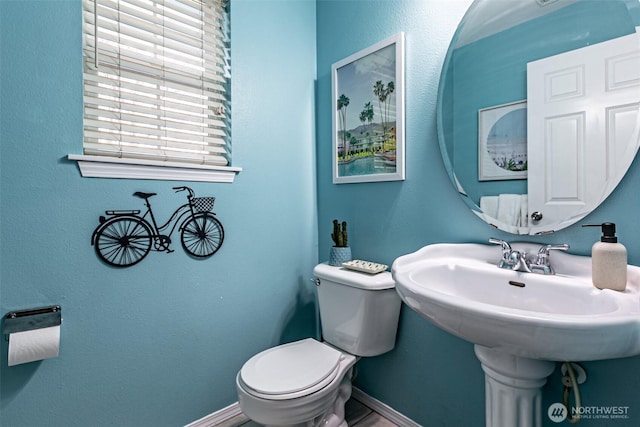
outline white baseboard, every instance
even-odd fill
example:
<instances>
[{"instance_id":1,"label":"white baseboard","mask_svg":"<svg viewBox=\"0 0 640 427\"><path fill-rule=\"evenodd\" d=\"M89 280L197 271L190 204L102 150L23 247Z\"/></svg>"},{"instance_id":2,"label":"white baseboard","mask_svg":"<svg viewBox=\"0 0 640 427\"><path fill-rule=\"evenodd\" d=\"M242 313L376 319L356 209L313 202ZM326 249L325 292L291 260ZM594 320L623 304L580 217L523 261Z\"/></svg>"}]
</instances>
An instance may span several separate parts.
<instances>
[{"instance_id":1,"label":"white baseboard","mask_svg":"<svg viewBox=\"0 0 640 427\"><path fill-rule=\"evenodd\" d=\"M242 414L242 409L241 411L238 401L228 406L206 416L187 425L184 427L212 427L217 426L237 416Z\"/></svg>"},{"instance_id":2,"label":"white baseboard","mask_svg":"<svg viewBox=\"0 0 640 427\"><path fill-rule=\"evenodd\" d=\"M378 400L372 397L355 387L352 388L352 397L390 421L399 426L406 427L422 427L422 426ZM186 427L215 427L237 416L243 414L238 404L240 403L236 402L228 406L208 415L185 426Z\"/></svg>"},{"instance_id":3,"label":"white baseboard","mask_svg":"<svg viewBox=\"0 0 640 427\"><path fill-rule=\"evenodd\" d=\"M399 426L406 427L422 427L422 426L389 406L374 398L355 387L353 387L352 394L352 398L353 398L390 421Z\"/></svg>"}]
</instances>

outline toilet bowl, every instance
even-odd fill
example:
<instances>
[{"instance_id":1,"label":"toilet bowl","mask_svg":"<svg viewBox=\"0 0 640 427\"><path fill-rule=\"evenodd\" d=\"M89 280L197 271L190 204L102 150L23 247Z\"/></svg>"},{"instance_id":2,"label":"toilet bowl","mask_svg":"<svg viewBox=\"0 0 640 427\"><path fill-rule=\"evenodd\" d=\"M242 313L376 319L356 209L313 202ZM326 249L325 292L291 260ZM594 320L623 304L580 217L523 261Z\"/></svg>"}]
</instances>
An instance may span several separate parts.
<instances>
[{"instance_id":1,"label":"toilet bowl","mask_svg":"<svg viewBox=\"0 0 640 427\"><path fill-rule=\"evenodd\" d=\"M251 358L236 376L236 385L241 409L252 420L266 426L307 426L346 427L343 410L344 404L351 394L351 373L358 357L340 351L324 343L311 339L307 339L271 348Z\"/></svg>"},{"instance_id":2,"label":"toilet bowl","mask_svg":"<svg viewBox=\"0 0 640 427\"><path fill-rule=\"evenodd\" d=\"M322 342L309 338L281 345L262 351L248 360L236 376L236 386L240 408L250 419L265 426L292 427L347 427L344 417L344 405L351 395L351 380L353 368L359 358L380 355L394 348L401 302L390 274L386 272L375 275L351 271L342 268L320 264L314 268L317 287L323 338Z\"/></svg>"}]
</instances>

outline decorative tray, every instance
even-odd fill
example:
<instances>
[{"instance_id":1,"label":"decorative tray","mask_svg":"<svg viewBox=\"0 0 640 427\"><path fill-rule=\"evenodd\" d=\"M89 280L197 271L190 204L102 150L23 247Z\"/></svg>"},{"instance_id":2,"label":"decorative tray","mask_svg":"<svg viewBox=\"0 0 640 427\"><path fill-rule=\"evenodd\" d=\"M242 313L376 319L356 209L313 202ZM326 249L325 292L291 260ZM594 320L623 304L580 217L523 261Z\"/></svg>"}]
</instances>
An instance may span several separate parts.
<instances>
[{"instance_id":1,"label":"decorative tray","mask_svg":"<svg viewBox=\"0 0 640 427\"><path fill-rule=\"evenodd\" d=\"M350 260L352 261L343 262L342 266L349 269L370 274L376 274L387 270L388 266L383 264L360 260Z\"/></svg>"}]
</instances>

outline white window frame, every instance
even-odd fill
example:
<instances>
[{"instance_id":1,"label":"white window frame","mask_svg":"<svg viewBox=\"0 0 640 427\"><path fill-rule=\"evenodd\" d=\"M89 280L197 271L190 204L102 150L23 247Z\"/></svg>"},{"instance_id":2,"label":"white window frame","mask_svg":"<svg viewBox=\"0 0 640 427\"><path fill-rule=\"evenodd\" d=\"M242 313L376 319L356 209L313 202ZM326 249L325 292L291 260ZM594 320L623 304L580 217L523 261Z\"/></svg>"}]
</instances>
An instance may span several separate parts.
<instances>
[{"instance_id":1,"label":"white window frame","mask_svg":"<svg viewBox=\"0 0 640 427\"><path fill-rule=\"evenodd\" d=\"M89 177L193 181L216 182L233 182L236 174L240 172L242 168L229 166L211 157L212 164L201 164L206 160L194 159L175 159L168 158L156 160L153 153L160 152L153 149L147 150L152 155L146 155L144 147L140 156L137 152L131 153L122 153L117 151L125 151L115 144L116 152L104 155L100 151L100 144L93 140L84 139L83 144L85 154L68 154L68 160L77 161L82 177ZM96 58L103 60L97 47L91 47L90 44L97 44L101 41L85 37L83 47L83 58L85 62L85 75L89 78L94 78L91 74L95 68L94 63L100 68L100 63ZM101 1L111 4L119 2L116 0L96 0L98 6L91 0L84 0L83 38L86 31L93 31L93 24ZM229 108L225 108L229 101L228 92L231 86L227 83L225 99L222 109L224 115L222 119L228 123L230 119ZM222 146L228 154L221 156L216 154L217 158L224 157L230 161L230 150L229 131ZM98 104L95 99L88 99L85 95L84 100L86 110L88 103ZM226 56L224 67L228 75L228 49L224 48ZM94 132L96 128L90 130L91 122L88 128L84 127L86 136ZM156 24L150 28L163 28L161 24ZM159 78L158 82L164 87L164 79ZM207 0L214 2L219 2L227 0ZM187 3L191 0L177 0ZM218 106L215 113L220 114ZM85 121L92 121L85 116ZM147 11L141 12L147 16ZM187 144L193 143L187 139ZM213 97L220 97L219 93ZM181 68L178 72L183 73ZM94 148L98 147L97 153ZM117 57L118 64L120 56Z\"/></svg>"}]
</instances>

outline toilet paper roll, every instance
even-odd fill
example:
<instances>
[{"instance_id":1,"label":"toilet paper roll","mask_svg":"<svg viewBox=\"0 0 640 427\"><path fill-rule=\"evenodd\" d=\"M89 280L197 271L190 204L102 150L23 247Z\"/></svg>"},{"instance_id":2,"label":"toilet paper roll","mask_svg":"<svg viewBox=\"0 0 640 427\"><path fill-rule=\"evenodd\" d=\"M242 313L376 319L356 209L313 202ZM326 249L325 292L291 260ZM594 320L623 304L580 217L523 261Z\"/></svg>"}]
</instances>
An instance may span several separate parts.
<instances>
[{"instance_id":1,"label":"toilet paper roll","mask_svg":"<svg viewBox=\"0 0 640 427\"><path fill-rule=\"evenodd\" d=\"M50 327L26 331L11 333L9 337L8 356L8 366L12 366L59 356L60 332L60 325Z\"/></svg>"}]
</instances>

